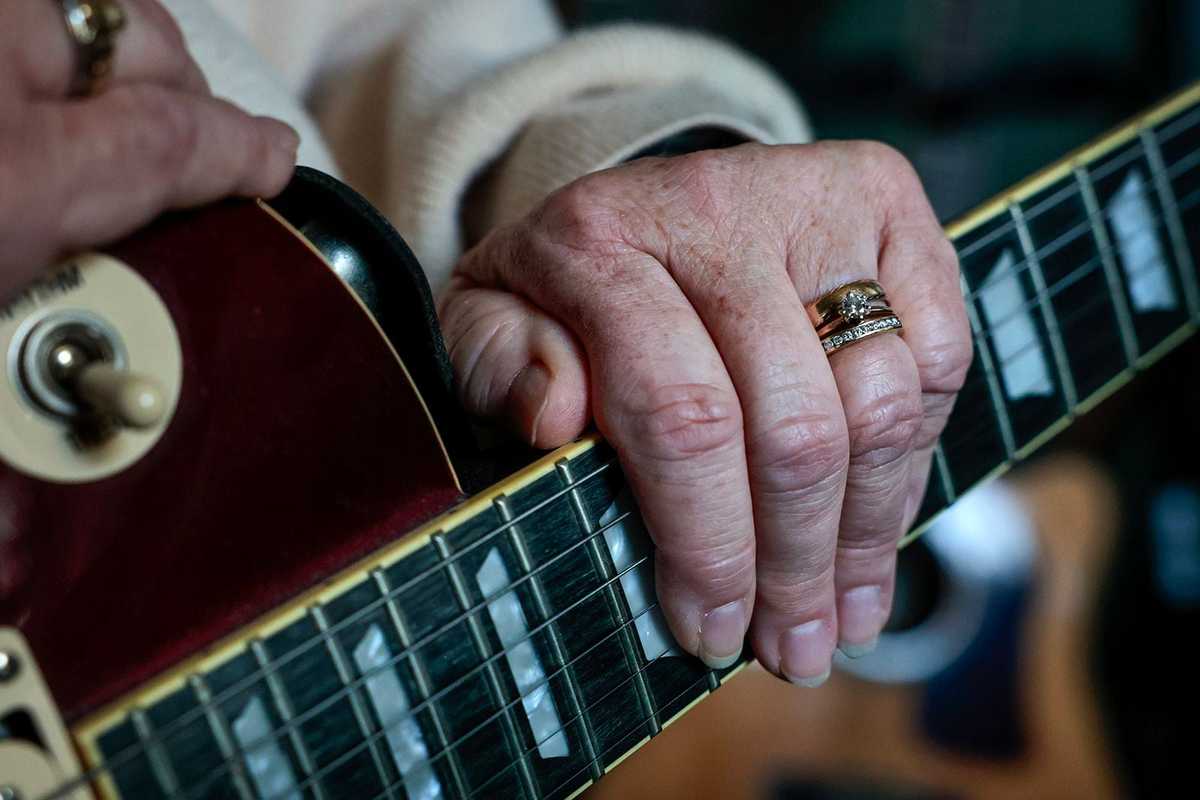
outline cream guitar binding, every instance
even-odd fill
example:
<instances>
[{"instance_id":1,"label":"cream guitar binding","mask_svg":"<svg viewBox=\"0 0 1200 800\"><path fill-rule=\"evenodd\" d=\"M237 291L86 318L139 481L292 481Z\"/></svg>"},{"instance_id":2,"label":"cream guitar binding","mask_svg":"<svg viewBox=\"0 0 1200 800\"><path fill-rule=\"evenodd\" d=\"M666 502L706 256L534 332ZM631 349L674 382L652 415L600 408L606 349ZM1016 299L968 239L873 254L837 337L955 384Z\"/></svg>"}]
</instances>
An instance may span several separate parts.
<instances>
[{"instance_id":1,"label":"cream guitar binding","mask_svg":"<svg viewBox=\"0 0 1200 800\"><path fill-rule=\"evenodd\" d=\"M23 637L15 629L0 627L0 723L23 726L31 734L29 738L22 737L0 738L0 800L29 800L49 794L80 773L79 764L62 720ZM59 796L64 800L83 800L92 796L87 790L81 788Z\"/></svg>"}]
</instances>

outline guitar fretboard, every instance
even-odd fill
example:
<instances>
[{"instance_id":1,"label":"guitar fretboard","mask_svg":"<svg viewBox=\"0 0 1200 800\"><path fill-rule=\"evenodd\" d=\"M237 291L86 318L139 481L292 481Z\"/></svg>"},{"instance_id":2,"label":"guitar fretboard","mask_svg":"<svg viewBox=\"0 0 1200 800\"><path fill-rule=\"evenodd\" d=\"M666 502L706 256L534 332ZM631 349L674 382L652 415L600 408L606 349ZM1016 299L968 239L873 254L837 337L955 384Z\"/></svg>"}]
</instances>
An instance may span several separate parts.
<instances>
[{"instance_id":1,"label":"guitar fretboard","mask_svg":"<svg viewBox=\"0 0 1200 800\"><path fill-rule=\"evenodd\" d=\"M715 673L674 647L654 595L651 547L611 449L597 439L565 448L229 639L201 660L185 664L76 728L96 783L113 796L145 798L564 798L577 794L740 668ZM1200 87L1195 87L1026 182L947 229L959 253L976 349L975 360L940 445L916 532L967 490L1018 461L1191 333L1200 321L1200 106Z\"/></svg>"}]
</instances>

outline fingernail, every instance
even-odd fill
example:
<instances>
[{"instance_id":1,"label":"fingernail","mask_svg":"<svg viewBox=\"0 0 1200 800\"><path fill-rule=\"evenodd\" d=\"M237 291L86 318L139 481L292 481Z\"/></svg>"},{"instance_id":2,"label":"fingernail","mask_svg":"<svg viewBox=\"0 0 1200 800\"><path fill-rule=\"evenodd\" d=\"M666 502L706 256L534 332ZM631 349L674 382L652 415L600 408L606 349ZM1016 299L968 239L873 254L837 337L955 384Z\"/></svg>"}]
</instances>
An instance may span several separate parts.
<instances>
[{"instance_id":1,"label":"fingernail","mask_svg":"<svg viewBox=\"0 0 1200 800\"><path fill-rule=\"evenodd\" d=\"M699 658L712 669L723 669L732 665L738 658L742 650L747 622L744 601L740 599L708 611L703 617L700 630Z\"/></svg>"},{"instance_id":2,"label":"fingernail","mask_svg":"<svg viewBox=\"0 0 1200 800\"><path fill-rule=\"evenodd\" d=\"M540 421L549 399L550 372L539 362L533 362L524 367L514 380L509 391L509 411L524 433L528 434L530 444L536 446Z\"/></svg>"},{"instance_id":3,"label":"fingernail","mask_svg":"<svg viewBox=\"0 0 1200 800\"><path fill-rule=\"evenodd\" d=\"M878 642L877 637L868 642L859 644L840 643L838 649L842 654L851 659L857 659L870 653L876 649Z\"/></svg>"},{"instance_id":4,"label":"fingernail","mask_svg":"<svg viewBox=\"0 0 1200 800\"><path fill-rule=\"evenodd\" d=\"M789 678L789 681L795 685L807 688L816 688L822 685L827 681L831 674L831 669L826 669L824 672L816 676L808 678Z\"/></svg>"},{"instance_id":5,"label":"fingernail","mask_svg":"<svg viewBox=\"0 0 1200 800\"><path fill-rule=\"evenodd\" d=\"M831 639L831 631L824 620L815 620L792 628L781 635L780 644L781 663L780 670L789 681L800 686L811 687L820 686L829 676L833 645Z\"/></svg>"},{"instance_id":6,"label":"fingernail","mask_svg":"<svg viewBox=\"0 0 1200 800\"><path fill-rule=\"evenodd\" d=\"M839 649L848 656L853 658L868 653L874 648L883 623L882 590L877 584L853 588L845 592L840 599L838 611L839 637Z\"/></svg>"},{"instance_id":7,"label":"fingernail","mask_svg":"<svg viewBox=\"0 0 1200 800\"><path fill-rule=\"evenodd\" d=\"M274 117L262 116L259 119L267 123L276 130L272 133L272 143L275 148L281 151L295 154L301 141L298 132L290 125Z\"/></svg>"}]
</instances>

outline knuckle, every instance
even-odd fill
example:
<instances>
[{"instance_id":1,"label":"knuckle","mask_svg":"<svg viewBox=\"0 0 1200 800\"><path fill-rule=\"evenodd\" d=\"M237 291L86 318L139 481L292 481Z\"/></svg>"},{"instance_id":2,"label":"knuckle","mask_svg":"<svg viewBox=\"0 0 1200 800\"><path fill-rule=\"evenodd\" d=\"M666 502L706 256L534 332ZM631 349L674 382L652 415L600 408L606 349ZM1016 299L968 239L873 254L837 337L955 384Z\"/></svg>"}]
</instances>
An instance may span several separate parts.
<instances>
[{"instance_id":1,"label":"knuckle","mask_svg":"<svg viewBox=\"0 0 1200 800\"><path fill-rule=\"evenodd\" d=\"M573 182L551 194L533 216L536 227L549 234L554 243L572 250L591 253L610 252L625 240L625 223L619 209L610 201L606 177L602 175L590 175Z\"/></svg>"},{"instance_id":2,"label":"knuckle","mask_svg":"<svg viewBox=\"0 0 1200 800\"><path fill-rule=\"evenodd\" d=\"M643 408L634 408L628 415L633 421L634 447L656 460L670 462L684 461L695 457L715 454L743 445L743 424L738 401L732 391L706 384L685 384L664 387L652 392Z\"/></svg>"},{"instance_id":3,"label":"knuckle","mask_svg":"<svg viewBox=\"0 0 1200 800\"><path fill-rule=\"evenodd\" d=\"M919 184L915 170L910 162L900 151L889 145L878 141L865 140L853 143L855 159L878 178L885 187L896 189L908 188Z\"/></svg>"},{"instance_id":4,"label":"knuckle","mask_svg":"<svg viewBox=\"0 0 1200 800\"><path fill-rule=\"evenodd\" d=\"M165 174L177 174L197 147L200 133L195 116L187 105L171 98L167 92L146 86L133 89L130 96L131 102L137 106L136 118L143 120L145 124L134 124L123 126L126 134L118 144L124 161L144 161Z\"/></svg>"},{"instance_id":5,"label":"knuckle","mask_svg":"<svg viewBox=\"0 0 1200 800\"><path fill-rule=\"evenodd\" d=\"M680 156L672 166L677 184L678 195L688 210L699 217L707 219L719 219L724 216L728 205L726 201L735 168L726 154L721 151L701 151Z\"/></svg>"},{"instance_id":6,"label":"knuckle","mask_svg":"<svg viewBox=\"0 0 1200 800\"><path fill-rule=\"evenodd\" d=\"M868 467L878 467L892 462L911 451L924 420L924 410L919 389L915 386L886 391L848 421L851 460Z\"/></svg>"},{"instance_id":7,"label":"knuckle","mask_svg":"<svg viewBox=\"0 0 1200 800\"><path fill-rule=\"evenodd\" d=\"M816 492L824 487L839 485L849 462L849 439L844 415L828 412L810 412L790 416L776 422L752 443L753 460L758 477L756 481L764 491L773 494Z\"/></svg>"},{"instance_id":8,"label":"knuckle","mask_svg":"<svg viewBox=\"0 0 1200 800\"><path fill-rule=\"evenodd\" d=\"M918 369L922 377L922 387L926 393L944 394L952 396L962 389L966 376L973 359L973 348L970 336L965 334L961 336L951 336L925 347L916 358Z\"/></svg>"},{"instance_id":9,"label":"knuckle","mask_svg":"<svg viewBox=\"0 0 1200 800\"><path fill-rule=\"evenodd\" d=\"M699 593L705 596L726 596L744 593L755 581L755 564L754 541L753 537L738 537L733 540L707 546L698 546L693 542L689 542L683 547L664 547L660 551L668 569L685 576L688 583Z\"/></svg>"}]
</instances>

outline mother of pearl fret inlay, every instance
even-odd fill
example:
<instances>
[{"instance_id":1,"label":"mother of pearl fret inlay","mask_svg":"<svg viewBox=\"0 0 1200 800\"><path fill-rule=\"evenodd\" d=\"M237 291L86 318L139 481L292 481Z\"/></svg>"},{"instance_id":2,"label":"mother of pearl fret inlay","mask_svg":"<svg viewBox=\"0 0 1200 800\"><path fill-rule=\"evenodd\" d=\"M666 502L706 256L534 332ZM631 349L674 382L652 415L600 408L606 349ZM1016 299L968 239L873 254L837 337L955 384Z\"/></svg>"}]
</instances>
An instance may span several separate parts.
<instances>
[{"instance_id":1,"label":"mother of pearl fret inlay","mask_svg":"<svg viewBox=\"0 0 1200 800\"><path fill-rule=\"evenodd\" d=\"M379 626L372 624L354 649L353 657L360 674L366 676L364 682L387 742L393 760L403 779L406 793L410 800L436 800L443 796L440 784L430 763L428 748L416 717L411 714L407 695L394 669L393 655Z\"/></svg>"},{"instance_id":2,"label":"mother of pearl fret inlay","mask_svg":"<svg viewBox=\"0 0 1200 800\"><path fill-rule=\"evenodd\" d=\"M242 712L231 724L234 736L242 750L246 767L260 797L275 800L301 800L295 776L290 763L273 731L273 725L261 697L255 696L249 700Z\"/></svg>"},{"instance_id":3,"label":"mother of pearl fret inlay","mask_svg":"<svg viewBox=\"0 0 1200 800\"><path fill-rule=\"evenodd\" d=\"M1149 188L1139 168L1132 168L1109 203L1109 212L1133 308L1137 311L1172 310L1178 307L1179 301L1170 276L1170 269L1158 236L1156 214L1148 196Z\"/></svg>"},{"instance_id":4,"label":"mother of pearl fret inlay","mask_svg":"<svg viewBox=\"0 0 1200 800\"><path fill-rule=\"evenodd\" d=\"M1006 248L986 278L978 296L991 332L997 369L1000 373L1007 396L1012 399L1034 396L1051 396L1054 391L1049 362L1036 328L1033 316L1036 307L1026 299L1019 275L1015 272L1016 259L1011 249Z\"/></svg>"},{"instance_id":5,"label":"mother of pearl fret inlay","mask_svg":"<svg viewBox=\"0 0 1200 800\"><path fill-rule=\"evenodd\" d=\"M530 639L529 627L518 597L514 591L509 591L488 602L489 615L505 652L505 656L516 685L540 755L544 758L563 757L569 754L568 743L546 673ZM492 548L477 572L476 579L483 596L490 597L513 584L498 548Z\"/></svg>"},{"instance_id":6,"label":"mother of pearl fret inlay","mask_svg":"<svg viewBox=\"0 0 1200 800\"><path fill-rule=\"evenodd\" d=\"M630 610L645 658L650 661L666 656L683 656L668 627L660 606L651 604L656 602L655 583L649 536L634 505L630 491L626 486L619 494L600 519L601 527L608 526L603 534L615 568L621 576L619 580ZM622 521L612 523L624 514ZM629 567L641 561L636 567Z\"/></svg>"}]
</instances>

